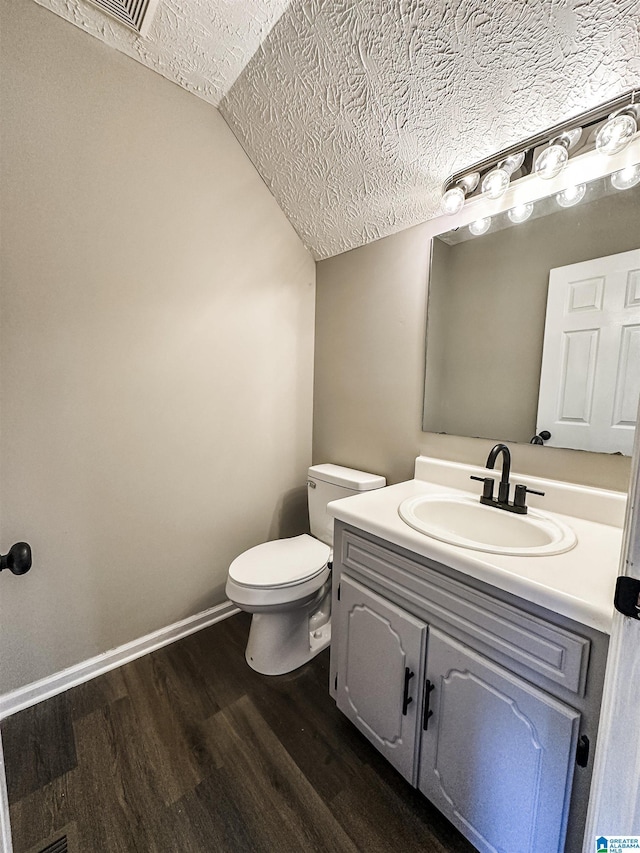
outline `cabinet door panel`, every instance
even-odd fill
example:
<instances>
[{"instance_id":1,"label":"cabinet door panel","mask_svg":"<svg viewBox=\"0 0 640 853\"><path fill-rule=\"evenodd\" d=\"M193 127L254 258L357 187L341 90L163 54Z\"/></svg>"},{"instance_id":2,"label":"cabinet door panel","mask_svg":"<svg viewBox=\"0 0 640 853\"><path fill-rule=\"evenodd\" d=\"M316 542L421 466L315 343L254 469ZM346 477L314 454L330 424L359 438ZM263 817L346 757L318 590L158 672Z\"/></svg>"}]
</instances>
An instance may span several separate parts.
<instances>
[{"instance_id":1,"label":"cabinet door panel","mask_svg":"<svg viewBox=\"0 0 640 853\"><path fill-rule=\"evenodd\" d=\"M420 700L422 693L426 628L424 623L348 578L343 577L341 583L341 597L338 615L338 629L334 635L339 641L337 700L338 707L410 782L416 783L416 765L415 756ZM411 700L402 711L406 684L406 694ZM406 682L407 669L414 675Z\"/></svg>"},{"instance_id":2,"label":"cabinet door panel","mask_svg":"<svg viewBox=\"0 0 640 853\"><path fill-rule=\"evenodd\" d=\"M429 700L433 714L423 735L419 779L420 790L484 853L537 853L563 850L580 714L435 629L430 630L427 677L435 687Z\"/></svg>"}]
</instances>

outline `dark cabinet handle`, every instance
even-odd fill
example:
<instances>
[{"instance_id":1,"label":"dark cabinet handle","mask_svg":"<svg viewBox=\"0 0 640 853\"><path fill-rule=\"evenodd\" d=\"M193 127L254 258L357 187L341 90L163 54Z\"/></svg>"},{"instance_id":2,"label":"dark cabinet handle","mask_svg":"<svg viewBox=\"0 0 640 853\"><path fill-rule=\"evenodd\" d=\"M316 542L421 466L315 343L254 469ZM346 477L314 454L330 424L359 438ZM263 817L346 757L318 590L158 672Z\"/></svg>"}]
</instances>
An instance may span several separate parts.
<instances>
[{"instance_id":1,"label":"dark cabinet handle","mask_svg":"<svg viewBox=\"0 0 640 853\"><path fill-rule=\"evenodd\" d=\"M19 542L14 544L6 555L0 555L0 571L8 568L14 575L22 575L29 571L32 565L32 553L29 544L24 542Z\"/></svg>"},{"instance_id":2,"label":"dark cabinet handle","mask_svg":"<svg viewBox=\"0 0 640 853\"><path fill-rule=\"evenodd\" d=\"M424 705L423 728L426 731L428 728L428 721L433 714L433 712L430 708L430 695L434 688L436 686L427 679L425 687L425 701Z\"/></svg>"},{"instance_id":3,"label":"dark cabinet handle","mask_svg":"<svg viewBox=\"0 0 640 853\"><path fill-rule=\"evenodd\" d=\"M586 767L588 763L590 746L589 738L585 735L581 735L578 741L576 752L576 763L581 767Z\"/></svg>"},{"instance_id":4,"label":"dark cabinet handle","mask_svg":"<svg viewBox=\"0 0 640 853\"><path fill-rule=\"evenodd\" d=\"M402 711L402 715L406 716L408 707L413 700L413 698L409 696L409 684L410 680L414 677L414 672L410 671L410 667L405 667L404 684L403 696Z\"/></svg>"}]
</instances>

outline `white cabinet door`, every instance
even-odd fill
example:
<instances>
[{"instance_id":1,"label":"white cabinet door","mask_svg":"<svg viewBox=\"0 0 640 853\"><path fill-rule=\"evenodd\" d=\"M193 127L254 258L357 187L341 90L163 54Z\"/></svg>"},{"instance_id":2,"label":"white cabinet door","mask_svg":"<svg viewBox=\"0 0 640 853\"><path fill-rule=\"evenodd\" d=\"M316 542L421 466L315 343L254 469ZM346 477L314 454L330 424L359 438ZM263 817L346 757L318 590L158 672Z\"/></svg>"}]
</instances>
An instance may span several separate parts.
<instances>
[{"instance_id":1,"label":"white cabinet door","mask_svg":"<svg viewBox=\"0 0 640 853\"><path fill-rule=\"evenodd\" d=\"M620 452L631 456L640 387L640 249L550 270L536 432L547 430L552 434L547 445L603 452Z\"/></svg>"},{"instance_id":2,"label":"white cabinet door","mask_svg":"<svg viewBox=\"0 0 640 853\"><path fill-rule=\"evenodd\" d=\"M340 585L340 601L337 627L334 633L338 643L337 706L406 779L415 785L417 772L416 754L418 722L422 694L427 627L424 623L344 575Z\"/></svg>"},{"instance_id":3,"label":"white cabinet door","mask_svg":"<svg viewBox=\"0 0 640 853\"><path fill-rule=\"evenodd\" d=\"M429 655L427 665L427 689L433 685L429 698L432 714L422 735L419 780L419 788L482 853L562 853L564 842L580 714L500 667L489 662L462 644L431 627L429 634Z\"/></svg>"}]
</instances>

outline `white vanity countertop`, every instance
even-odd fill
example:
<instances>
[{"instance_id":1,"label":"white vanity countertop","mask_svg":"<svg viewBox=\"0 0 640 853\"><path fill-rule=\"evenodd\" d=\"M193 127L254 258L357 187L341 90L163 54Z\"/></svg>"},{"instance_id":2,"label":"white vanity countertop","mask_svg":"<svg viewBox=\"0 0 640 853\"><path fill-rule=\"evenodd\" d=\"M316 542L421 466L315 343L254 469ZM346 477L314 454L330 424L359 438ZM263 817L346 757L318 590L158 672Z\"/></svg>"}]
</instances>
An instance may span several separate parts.
<instances>
[{"instance_id":1,"label":"white vanity countertop","mask_svg":"<svg viewBox=\"0 0 640 853\"><path fill-rule=\"evenodd\" d=\"M512 556L488 553L445 543L415 530L400 518L397 507L404 499L417 495L436 494L480 495L481 483L466 484L471 473L487 476L487 471L482 468L420 457L416 464L416 479L329 503L328 511L333 517L410 551L431 559L581 623L607 633L611 630L615 582L619 569L626 495L514 474L510 477L511 483L521 483L547 492L545 498L531 496L528 501L533 508L548 512L574 529L578 541L574 548L564 553L544 556ZM500 470L489 472L499 479Z\"/></svg>"}]
</instances>

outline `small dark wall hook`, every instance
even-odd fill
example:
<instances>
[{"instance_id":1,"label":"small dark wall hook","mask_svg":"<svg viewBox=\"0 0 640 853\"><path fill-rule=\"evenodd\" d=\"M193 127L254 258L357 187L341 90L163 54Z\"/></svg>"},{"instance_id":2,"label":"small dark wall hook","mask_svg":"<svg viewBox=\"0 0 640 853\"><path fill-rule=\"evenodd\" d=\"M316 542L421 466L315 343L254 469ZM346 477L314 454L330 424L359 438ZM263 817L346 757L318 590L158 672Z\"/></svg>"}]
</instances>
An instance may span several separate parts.
<instances>
[{"instance_id":1,"label":"small dark wall hook","mask_svg":"<svg viewBox=\"0 0 640 853\"><path fill-rule=\"evenodd\" d=\"M8 569L15 575L22 575L29 571L32 565L32 553L30 545L24 542L19 542L14 544L6 555L0 555L0 571Z\"/></svg>"}]
</instances>

